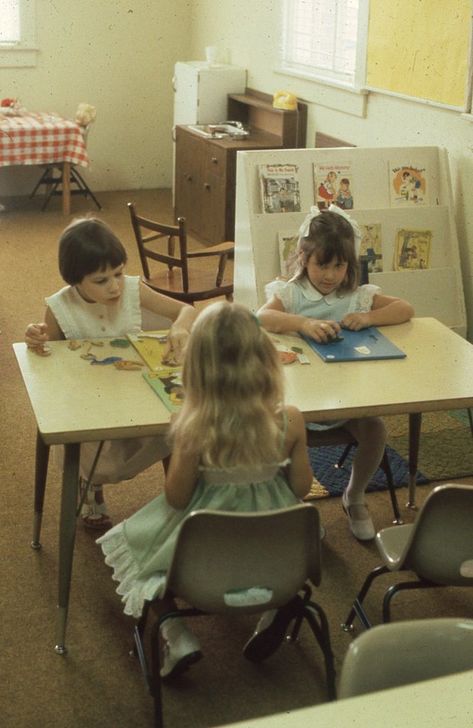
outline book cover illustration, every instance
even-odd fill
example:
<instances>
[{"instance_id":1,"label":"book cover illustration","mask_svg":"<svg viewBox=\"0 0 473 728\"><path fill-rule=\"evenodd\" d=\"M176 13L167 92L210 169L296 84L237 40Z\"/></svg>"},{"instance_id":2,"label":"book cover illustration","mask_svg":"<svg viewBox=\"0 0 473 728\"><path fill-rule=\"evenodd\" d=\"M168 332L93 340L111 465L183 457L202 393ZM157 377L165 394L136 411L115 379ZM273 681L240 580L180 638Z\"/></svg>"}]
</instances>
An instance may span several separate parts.
<instances>
[{"instance_id":1,"label":"book cover illustration","mask_svg":"<svg viewBox=\"0 0 473 728\"><path fill-rule=\"evenodd\" d=\"M181 371L165 373L155 372L143 372L144 378L159 397L170 412L177 412L182 405L183 399L183 391Z\"/></svg>"},{"instance_id":2,"label":"book cover illustration","mask_svg":"<svg viewBox=\"0 0 473 728\"><path fill-rule=\"evenodd\" d=\"M366 261L368 273L375 273L383 271L382 242L382 237L381 224L377 223L371 223L369 224L360 224L361 235L360 254L360 261Z\"/></svg>"},{"instance_id":3,"label":"book cover illustration","mask_svg":"<svg viewBox=\"0 0 473 728\"><path fill-rule=\"evenodd\" d=\"M393 206L412 205L423 205L427 204L427 195L426 172L425 168L420 168L412 166L392 166L391 163L389 167L390 173L390 187L391 203Z\"/></svg>"},{"instance_id":4,"label":"book cover illustration","mask_svg":"<svg viewBox=\"0 0 473 728\"><path fill-rule=\"evenodd\" d=\"M299 179L298 178L298 166L291 164L268 164L266 165L259 165L259 170L262 201L262 208L265 213L301 212Z\"/></svg>"},{"instance_id":5,"label":"book cover illustration","mask_svg":"<svg viewBox=\"0 0 473 728\"><path fill-rule=\"evenodd\" d=\"M279 250L280 268L281 277L287 279L291 278L295 273L297 265L297 252L298 234L294 235L293 233L279 232L278 237Z\"/></svg>"},{"instance_id":6,"label":"book cover illustration","mask_svg":"<svg viewBox=\"0 0 473 728\"><path fill-rule=\"evenodd\" d=\"M313 164L313 171L315 199L316 204L322 209L329 207L332 203L338 205L341 209L354 209L353 182L351 164L350 162L335 164Z\"/></svg>"},{"instance_id":7,"label":"book cover illustration","mask_svg":"<svg viewBox=\"0 0 473 728\"><path fill-rule=\"evenodd\" d=\"M421 230L399 229L396 235L393 268L395 270L416 270L428 268L430 263L430 257L432 234L432 230Z\"/></svg>"},{"instance_id":8,"label":"book cover illustration","mask_svg":"<svg viewBox=\"0 0 473 728\"><path fill-rule=\"evenodd\" d=\"M163 373L179 371L181 367L173 364L172 362L163 362L163 357L166 350L168 330L159 330L157 331L150 331L128 334L127 337L133 346L151 371L156 372L163 372Z\"/></svg>"}]
</instances>

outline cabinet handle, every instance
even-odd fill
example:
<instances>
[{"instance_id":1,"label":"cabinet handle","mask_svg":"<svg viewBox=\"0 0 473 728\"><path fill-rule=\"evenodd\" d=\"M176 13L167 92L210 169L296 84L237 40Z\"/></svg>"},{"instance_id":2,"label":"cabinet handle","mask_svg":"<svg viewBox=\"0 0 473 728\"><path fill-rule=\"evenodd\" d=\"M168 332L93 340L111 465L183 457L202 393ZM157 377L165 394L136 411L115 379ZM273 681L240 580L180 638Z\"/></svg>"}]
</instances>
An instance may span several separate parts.
<instances>
[{"instance_id":1,"label":"cabinet handle","mask_svg":"<svg viewBox=\"0 0 473 728\"><path fill-rule=\"evenodd\" d=\"M190 175L186 175L186 180L190 182L192 181L192 175L188 174Z\"/></svg>"},{"instance_id":2,"label":"cabinet handle","mask_svg":"<svg viewBox=\"0 0 473 728\"><path fill-rule=\"evenodd\" d=\"M218 158L214 157L213 158L212 156L211 161L213 164L218 164Z\"/></svg>"},{"instance_id":3,"label":"cabinet handle","mask_svg":"<svg viewBox=\"0 0 473 728\"><path fill-rule=\"evenodd\" d=\"M204 183L204 189L209 190L211 189L211 185L208 183Z\"/></svg>"}]
</instances>

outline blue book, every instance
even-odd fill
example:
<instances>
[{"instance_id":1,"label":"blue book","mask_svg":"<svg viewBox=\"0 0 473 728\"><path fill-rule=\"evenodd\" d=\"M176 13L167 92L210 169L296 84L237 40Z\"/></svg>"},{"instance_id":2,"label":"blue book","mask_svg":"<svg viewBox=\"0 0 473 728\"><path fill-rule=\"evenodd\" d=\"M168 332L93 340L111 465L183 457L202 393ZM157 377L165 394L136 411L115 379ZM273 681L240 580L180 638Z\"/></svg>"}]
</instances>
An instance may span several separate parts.
<instances>
[{"instance_id":1,"label":"blue book","mask_svg":"<svg viewBox=\"0 0 473 728\"><path fill-rule=\"evenodd\" d=\"M320 343L306 336L301 336L326 363L338 362L376 360L405 358L406 354L396 346L375 327L370 327L357 331L342 329L338 338L327 343Z\"/></svg>"}]
</instances>

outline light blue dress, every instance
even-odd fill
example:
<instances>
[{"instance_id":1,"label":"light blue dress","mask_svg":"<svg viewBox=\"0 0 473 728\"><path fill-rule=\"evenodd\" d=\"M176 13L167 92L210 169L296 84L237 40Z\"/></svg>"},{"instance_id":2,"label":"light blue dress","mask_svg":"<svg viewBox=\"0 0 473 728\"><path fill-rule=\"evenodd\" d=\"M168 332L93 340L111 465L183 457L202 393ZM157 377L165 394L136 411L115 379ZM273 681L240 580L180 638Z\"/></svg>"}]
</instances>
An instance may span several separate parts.
<instances>
[{"instance_id":1,"label":"light blue dress","mask_svg":"<svg viewBox=\"0 0 473 728\"><path fill-rule=\"evenodd\" d=\"M209 509L239 512L254 512L284 508L297 504L300 500L292 491L281 469L291 461L287 461L250 468L240 466L228 469L201 468L198 482L190 503L184 510L173 509L167 502L163 492L130 518L118 524L97 540L105 556L105 562L113 568L113 579L119 582L117 592L122 598L125 613L138 618L141 614L145 600L150 600L162 593L166 577L166 572L171 562L180 526L187 515L196 510Z\"/></svg>"},{"instance_id":2,"label":"light blue dress","mask_svg":"<svg viewBox=\"0 0 473 728\"><path fill-rule=\"evenodd\" d=\"M286 312L324 320L341 321L346 314L354 312L367 312L371 310L374 296L381 293L381 289L373 284L367 284L357 287L354 291L342 293L335 291L326 296L319 292L311 283L306 276L300 279L287 281L279 280L272 281L265 288L265 293L268 300L274 296L279 298ZM306 423L307 429L319 431L337 428L345 424L349 420L337 420L329 423L325 422L316 422Z\"/></svg>"}]
</instances>

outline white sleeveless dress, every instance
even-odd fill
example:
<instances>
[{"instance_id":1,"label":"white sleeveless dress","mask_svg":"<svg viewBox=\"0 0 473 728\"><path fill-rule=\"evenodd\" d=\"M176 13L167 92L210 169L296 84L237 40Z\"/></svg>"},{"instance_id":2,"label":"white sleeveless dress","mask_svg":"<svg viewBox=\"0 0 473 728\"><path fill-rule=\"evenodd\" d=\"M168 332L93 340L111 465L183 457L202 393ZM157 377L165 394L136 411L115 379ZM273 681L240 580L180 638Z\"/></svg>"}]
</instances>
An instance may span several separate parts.
<instances>
[{"instance_id":1,"label":"white sleeveless dress","mask_svg":"<svg viewBox=\"0 0 473 728\"><path fill-rule=\"evenodd\" d=\"M67 286L51 296L45 299L66 339L81 339L122 336L140 331L142 327L142 310L140 305L139 276L124 276L124 287L122 296L116 306L85 302L74 286ZM105 441L93 478L93 483L97 485L130 479L171 452L164 436L153 436ZM99 443L92 443L81 444L80 473L82 477L88 478Z\"/></svg>"}]
</instances>

